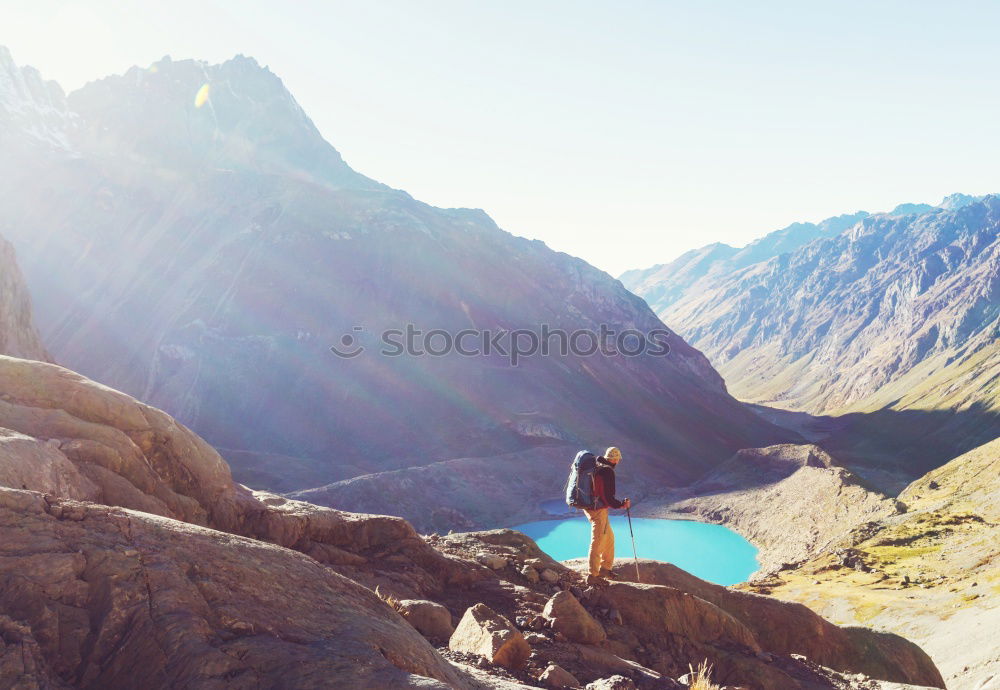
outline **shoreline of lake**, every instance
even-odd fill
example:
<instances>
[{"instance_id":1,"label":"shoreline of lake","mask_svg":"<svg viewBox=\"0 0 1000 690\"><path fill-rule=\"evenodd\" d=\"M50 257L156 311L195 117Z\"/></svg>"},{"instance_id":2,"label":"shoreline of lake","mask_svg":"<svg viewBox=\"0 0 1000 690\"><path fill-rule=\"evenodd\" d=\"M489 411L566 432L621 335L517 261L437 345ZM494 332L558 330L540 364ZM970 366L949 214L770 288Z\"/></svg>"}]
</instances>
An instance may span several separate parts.
<instances>
[{"instance_id":1,"label":"shoreline of lake","mask_svg":"<svg viewBox=\"0 0 1000 690\"><path fill-rule=\"evenodd\" d=\"M726 586L744 582L761 567L757 557L760 550L742 535L724 525L685 518L672 519L666 518L631 517L638 557L671 563L702 579ZM563 561L586 557L589 544L590 526L582 512L563 514L510 527L534 539L541 549L556 560ZM627 517L612 513L610 521L615 533L617 559L633 558L632 545Z\"/></svg>"}]
</instances>

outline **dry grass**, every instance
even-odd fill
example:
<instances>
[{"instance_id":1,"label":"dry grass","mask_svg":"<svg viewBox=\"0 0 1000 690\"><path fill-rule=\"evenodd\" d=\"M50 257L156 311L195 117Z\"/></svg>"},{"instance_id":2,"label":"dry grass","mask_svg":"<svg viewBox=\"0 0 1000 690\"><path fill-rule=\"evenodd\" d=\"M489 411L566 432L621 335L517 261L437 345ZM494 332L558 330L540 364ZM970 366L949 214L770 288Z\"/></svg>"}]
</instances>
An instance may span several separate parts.
<instances>
[{"instance_id":1,"label":"dry grass","mask_svg":"<svg viewBox=\"0 0 1000 690\"><path fill-rule=\"evenodd\" d=\"M885 606L874 602L864 602L854 606L854 616L856 621L863 624L867 623L873 618L885 610Z\"/></svg>"},{"instance_id":2,"label":"dry grass","mask_svg":"<svg viewBox=\"0 0 1000 690\"><path fill-rule=\"evenodd\" d=\"M716 684L711 681L711 673L712 667L708 664L707 659L701 662L697 668L689 665L690 679L689 690L721 690L721 686Z\"/></svg>"},{"instance_id":3,"label":"dry grass","mask_svg":"<svg viewBox=\"0 0 1000 690\"><path fill-rule=\"evenodd\" d=\"M377 585L375 589L375 594L392 608L399 613L401 607L399 600L394 597L390 594L385 594L381 592Z\"/></svg>"}]
</instances>

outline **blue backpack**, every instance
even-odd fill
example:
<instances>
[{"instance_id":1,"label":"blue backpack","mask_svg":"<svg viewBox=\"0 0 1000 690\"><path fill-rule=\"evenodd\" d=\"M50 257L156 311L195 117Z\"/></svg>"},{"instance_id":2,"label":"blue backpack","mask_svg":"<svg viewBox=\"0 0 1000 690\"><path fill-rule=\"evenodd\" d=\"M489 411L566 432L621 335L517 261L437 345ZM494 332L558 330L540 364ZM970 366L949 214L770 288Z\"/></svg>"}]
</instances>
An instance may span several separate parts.
<instances>
[{"instance_id":1,"label":"blue backpack","mask_svg":"<svg viewBox=\"0 0 1000 690\"><path fill-rule=\"evenodd\" d=\"M572 463L566 489L566 502L568 506L583 509L594 509L598 507L598 500L594 493L594 476L597 469L597 456L591 452L584 450L578 453Z\"/></svg>"}]
</instances>

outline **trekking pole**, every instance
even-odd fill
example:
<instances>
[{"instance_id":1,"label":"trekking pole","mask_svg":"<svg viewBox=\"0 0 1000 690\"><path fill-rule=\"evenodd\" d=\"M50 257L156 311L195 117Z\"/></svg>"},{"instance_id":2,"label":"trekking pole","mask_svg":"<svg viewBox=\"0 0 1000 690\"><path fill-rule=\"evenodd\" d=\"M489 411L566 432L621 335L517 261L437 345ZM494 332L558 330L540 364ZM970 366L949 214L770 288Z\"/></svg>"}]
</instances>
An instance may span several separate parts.
<instances>
[{"instance_id":1,"label":"trekking pole","mask_svg":"<svg viewBox=\"0 0 1000 690\"><path fill-rule=\"evenodd\" d=\"M637 583L641 583L641 580L639 572L639 567L635 543L634 533L632 527L630 512L630 508L628 506L626 510L633 550L636 572L636 579Z\"/></svg>"}]
</instances>

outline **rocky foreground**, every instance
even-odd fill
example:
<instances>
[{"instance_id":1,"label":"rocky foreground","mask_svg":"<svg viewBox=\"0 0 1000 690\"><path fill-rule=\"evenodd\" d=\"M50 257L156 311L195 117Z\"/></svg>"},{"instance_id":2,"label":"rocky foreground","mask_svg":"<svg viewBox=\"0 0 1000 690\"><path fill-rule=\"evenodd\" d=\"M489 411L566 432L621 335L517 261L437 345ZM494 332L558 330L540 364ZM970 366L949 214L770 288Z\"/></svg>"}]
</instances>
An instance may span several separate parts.
<instances>
[{"instance_id":1,"label":"rocky foreground","mask_svg":"<svg viewBox=\"0 0 1000 690\"><path fill-rule=\"evenodd\" d=\"M529 538L508 530L423 537L400 518L345 513L247 489L232 481L228 467L215 450L166 414L55 365L0 356L0 547L0 675L5 685L28 688L218 687L483 688L550 687L671 688L695 665L707 659L717 683L754 688L880 687L875 680L941 687L942 678L923 650L899 636L831 625L803 606L710 585L668 566L646 564L649 581L586 589L579 573L546 557Z\"/></svg>"}]
</instances>

